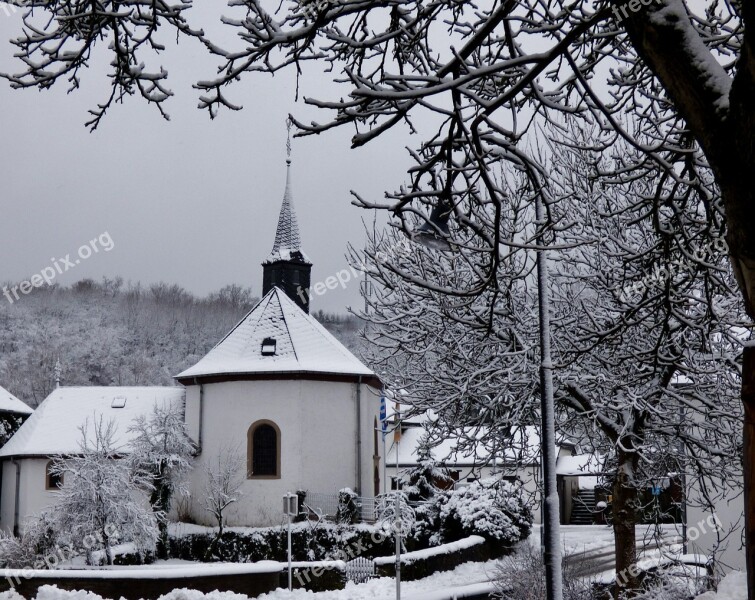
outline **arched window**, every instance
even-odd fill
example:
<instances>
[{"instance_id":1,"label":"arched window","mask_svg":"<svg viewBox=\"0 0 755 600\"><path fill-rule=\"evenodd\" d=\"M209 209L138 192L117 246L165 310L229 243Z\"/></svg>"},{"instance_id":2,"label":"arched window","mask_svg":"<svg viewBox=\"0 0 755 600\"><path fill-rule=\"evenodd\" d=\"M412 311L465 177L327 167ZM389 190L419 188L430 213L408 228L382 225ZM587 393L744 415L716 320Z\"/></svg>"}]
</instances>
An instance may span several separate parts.
<instances>
[{"instance_id":1,"label":"arched window","mask_svg":"<svg viewBox=\"0 0 755 600\"><path fill-rule=\"evenodd\" d=\"M248 478L275 479L280 478L281 474L280 461L280 430L276 424L268 420L262 420L254 423L248 430Z\"/></svg>"},{"instance_id":2,"label":"arched window","mask_svg":"<svg viewBox=\"0 0 755 600\"><path fill-rule=\"evenodd\" d=\"M55 461L51 460L46 464L45 475L45 490L58 490L63 484L63 474L55 471L53 468L55 464Z\"/></svg>"}]
</instances>

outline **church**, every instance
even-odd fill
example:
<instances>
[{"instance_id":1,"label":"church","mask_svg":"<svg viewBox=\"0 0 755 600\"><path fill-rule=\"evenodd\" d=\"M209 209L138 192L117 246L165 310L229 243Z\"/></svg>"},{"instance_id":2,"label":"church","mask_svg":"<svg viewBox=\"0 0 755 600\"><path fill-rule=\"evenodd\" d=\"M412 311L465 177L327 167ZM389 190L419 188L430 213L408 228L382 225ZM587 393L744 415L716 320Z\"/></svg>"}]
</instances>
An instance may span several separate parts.
<instances>
[{"instance_id":1,"label":"church","mask_svg":"<svg viewBox=\"0 0 755 600\"><path fill-rule=\"evenodd\" d=\"M128 451L130 425L139 414L148 415L156 404L174 403L184 411L187 430L198 450L188 484L190 493L181 515L201 524L214 525L212 516L201 506L207 470L230 453L239 456L243 465L241 498L227 513L228 526L268 526L282 523L282 496L299 491L331 497L347 486L363 497L373 497L384 491L378 431L381 383L377 377L308 313L311 263L302 249L293 200L289 159L285 190L272 251L262 264L263 296L259 303L197 363L175 376L175 387L57 387L40 405L0 451L0 529L18 533L26 519L53 503L60 480L50 469L54 458L79 453L80 427L98 418L116 423L116 446Z\"/></svg>"}]
</instances>

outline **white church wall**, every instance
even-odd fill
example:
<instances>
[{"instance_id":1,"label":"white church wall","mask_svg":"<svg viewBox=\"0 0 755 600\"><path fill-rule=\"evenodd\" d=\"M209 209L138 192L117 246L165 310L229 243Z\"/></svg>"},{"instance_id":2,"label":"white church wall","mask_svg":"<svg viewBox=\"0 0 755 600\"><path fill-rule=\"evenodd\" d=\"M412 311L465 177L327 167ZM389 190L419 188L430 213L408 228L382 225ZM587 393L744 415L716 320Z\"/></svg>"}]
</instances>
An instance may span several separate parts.
<instances>
[{"instance_id":1,"label":"white church wall","mask_svg":"<svg viewBox=\"0 0 755 600\"><path fill-rule=\"evenodd\" d=\"M15 467L9 461L5 460L0 463L2 470L2 480L0 484L1 488L0 499L0 528L7 533L12 533L13 525L15 485Z\"/></svg>"},{"instance_id":2,"label":"white church wall","mask_svg":"<svg viewBox=\"0 0 755 600\"><path fill-rule=\"evenodd\" d=\"M362 475L360 495L364 497L373 497L385 492L385 483L383 479L383 467L382 444L380 435L380 391L369 386L361 385L361 401L362 411L361 425L362 447ZM375 488L375 467L377 467L378 489ZM356 384L351 384L356 391Z\"/></svg>"},{"instance_id":3,"label":"white church wall","mask_svg":"<svg viewBox=\"0 0 755 600\"><path fill-rule=\"evenodd\" d=\"M204 384L203 431L202 450L191 477L193 516L200 523L213 524L211 515L201 509L205 464L215 459L223 448L235 446L242 455L246 469L247 433L251 425L259 420L272 420L281 431L281 477L277 479L245 479L242 487L243 497L228 513L228 525L251 526L273 525L281 523L281 498L286 493L304 489L311 492L334 493L345 487L356 488L356 384L347 382L313 381L297 379L285 380L277 379ZM371 424L379 409L378 397L362 384L362 488L371 479L372 449ZM198 395L197 386L189 386L187 390L187 412Z\"/></svg>"},{"instance_id":4,"label":"white church wall","mask_svg":"<svg viewBox=\"0 0 755 600\"><path fill-rule=\"evenodd\" d=\"M199 413L200 403L200 385L195 385L186 388L185 399L185 421L188 434L195 442L199 442L199 429L200 417Z\"/></svg>"},{"instance_id":5,"label":"white church wall","mask_svg":"<svg viewBox=\"0 0 755 600\"><path fill-rule=\"evenodd\" d=\"M42 458L22 458L18 460L21 467L19 491L19 522L22 529L25 521L29 518L40 513L44 509L54 503L55 498L54 491L46 489L46 466L49 460ZM2 465L3 470L2 493L0 500L0 527L7 532L12 532L14 523L15 501L16 467L10 460L3 460Z\"/></svg>"}]
</instances>

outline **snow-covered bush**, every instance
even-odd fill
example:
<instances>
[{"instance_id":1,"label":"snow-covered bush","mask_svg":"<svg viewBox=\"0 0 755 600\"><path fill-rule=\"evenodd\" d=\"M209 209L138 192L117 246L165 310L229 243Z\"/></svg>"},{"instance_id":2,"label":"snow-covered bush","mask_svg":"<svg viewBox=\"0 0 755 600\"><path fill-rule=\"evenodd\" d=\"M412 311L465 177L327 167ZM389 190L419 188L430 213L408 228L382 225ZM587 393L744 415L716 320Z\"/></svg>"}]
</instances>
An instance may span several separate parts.
<instances>
[{"instance_id":1,"label":"snow-covered bush","mask_svg":"<svg viewBox=\"0 0 755 600\"><path fill-rule=\"evenodd\" d=\"M441 492L435 495L430 499L417 505L415 509L415 520L410 535L410 544L414 549L426 547L437 546L443 543L443 534L441 527L440 511L442 507L448 499L448 493Z\"/></svg>"},{"instance_id":2,"label":"snow-covered bush","mask_svg":"<svg viewBox=\"0 0 755 600\"><path fill-rule=\"evenodd\" d=\"M39 568L44 568L44 557L52 554L56 544L56 535L54 527L54 522L47 513L42 513L40 516L27 520L20 536L16 537L0 530L0 568L16 568L20 569L32 567Z\"/></svg>"},{"instance_id":3,"label":"snow-covered bush","mask_svg":"<svg viewBox=\"0 0 755 600\"><path fill-rule=\"evenodd\" d=\"M530 534L533 519L531 511L526 502L520 485L493 478L474 482L468 486L439 496L440 506L438 514L443 543L455 541L471 535L480 535L499 548L512 547Z\"/></svg>"},{"instance_id":4,"label":"snow-covered bush","mask_svg":"<svg viewBox=\"0 0 755 600\"><path fill-rule=\"evenodd\" d=\"M415 510L410 501L406 493L402 490L394 490L381 495L376 498L376 511L378 522L381 525L393 528L400 527L403 534L408 534L416 520Z\"/></svg>"},{"instance_id":5,"label":"snow-covered bush","mask_svg":"<svg viewBox=\"0 0 755 600\"><path fill-rule=\"evenodd\" d=\"M338 506L335 518L337 523L343 525L350 525L359 522L360 518L357 502L358 495L351 488L344 488L339 491L338 496Z\"/></svg>"},{"instance_id":6,"label":"snow-covered bush","mask_svg":"<svg viewBox=\"0 0 755 600\"><path fill-rule=\"evenodd\" d=\"M215 538L215 532L209 528L204 533L188 533L170 536L170 554L172 558L188 560L213 562L219 560L243 563L271 560L283 561L287 559L287 536L285 528L277 527L227 529L216 544L216 551L210 555L206 552ZM292 525L292 550L295 561L347 560L359 556L370 558L388 555L394 551L394 542L391 529L363 524L346 527L324 522L316 527L310 527L308 523L300 523Z\"/></svg>"},{"instance_id":7,"label":"snow-covered bush","mask_svg":"<svg viewBox=\"0 0 755 600\"><path fill-rule=\"evenodd\" d=\"M0 417L0 447L2 447L18 429L24 421L23 417L5 415Z\"/></svg>"}]
</instances>

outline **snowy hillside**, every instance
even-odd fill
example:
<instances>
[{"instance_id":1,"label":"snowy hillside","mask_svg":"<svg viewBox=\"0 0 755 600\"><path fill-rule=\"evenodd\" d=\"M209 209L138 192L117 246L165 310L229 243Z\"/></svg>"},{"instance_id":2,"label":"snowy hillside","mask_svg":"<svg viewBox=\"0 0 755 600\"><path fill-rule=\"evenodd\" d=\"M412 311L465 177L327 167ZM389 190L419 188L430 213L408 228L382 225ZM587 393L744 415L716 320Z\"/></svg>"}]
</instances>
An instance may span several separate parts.
<instances>
[{"instance_id":1,"label":"snowy hillside","mask_svg":"<svg viewBox=\"0 0 755 600\"><path fill-rule=\"evenodd\" d=\"M137 386L174 384L172 377L198 361L252 308L256 301L250 290L236 285L227 286L205 298L197 298L178 286L162 283L150 285L126 284L118 278L99 282L83 280L68 288L40 288L16 303L0 302L0 385L33 407L40 403L55 386L54 368L57 358L61 360L63 384L68 386L105 385ZM314 312L323 325L351 350L357 353L359 323L357 318Z\"/></svg>"}]
</instances>

